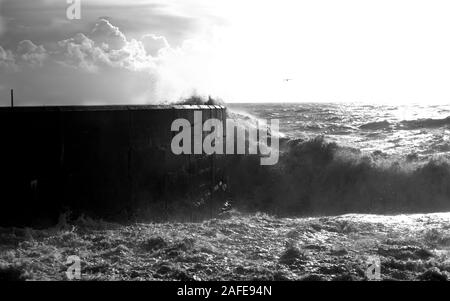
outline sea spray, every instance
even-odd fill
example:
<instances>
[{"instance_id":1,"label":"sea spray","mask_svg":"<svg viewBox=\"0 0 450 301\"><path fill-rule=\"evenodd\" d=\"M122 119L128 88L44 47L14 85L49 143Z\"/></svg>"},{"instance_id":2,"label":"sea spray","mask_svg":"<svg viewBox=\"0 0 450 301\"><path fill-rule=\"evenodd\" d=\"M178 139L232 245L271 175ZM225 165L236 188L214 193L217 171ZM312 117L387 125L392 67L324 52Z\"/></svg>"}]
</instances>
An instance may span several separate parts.
<instances>
[{"instance_id":1,"label":"sea spray","mask_svg":"<svg viewBox=\"0 0 450 301\"><path fill-rule=\"evenodd\" d=\"M279 120L273 119L268 122L264 121L254 126L246 127L232 119L227 119L225 125L221 119L214 118L208 119L202 123L202 111L194 111L194 121L192 126L189 120L182 118L175 119L171 125L171 131L177 132L173 138L171 144L171 150L176 155L196 154L241 155L260 155L260 165L274 165L278 162L279 156L279 137L270 133L279 131ZM223 128L226 127L226 132ZM226 137L224 140L224 133Z\"/></svg>"},{"instance_id":2,"label":"sea spray","mask_svg":"<svg viewBox=\"0 0 450 301\"><path fill-rule=\"evenodd\" d=\"M275 166L257 167L255 158L242 156L229 163L230 186L237 200L236 205L244 210L269 212L281 215L328 214L335 214L355 212L375 212L379 213L398 212L428 212L450 210L450 164L445 160L432 160L422 163L395 160L390 163L385 159L380 165L374 158L326 141L322 136L308 141L294 140L287 142L281 152L279 163Z\"/></svg>"}]
</instances>

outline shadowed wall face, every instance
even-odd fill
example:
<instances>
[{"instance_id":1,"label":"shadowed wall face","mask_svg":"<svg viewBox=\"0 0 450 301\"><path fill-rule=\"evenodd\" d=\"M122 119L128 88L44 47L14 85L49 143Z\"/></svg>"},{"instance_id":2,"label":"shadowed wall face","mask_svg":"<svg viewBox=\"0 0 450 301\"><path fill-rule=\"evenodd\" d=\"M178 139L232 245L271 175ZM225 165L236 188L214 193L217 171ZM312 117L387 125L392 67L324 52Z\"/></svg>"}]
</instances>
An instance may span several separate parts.
<instances>
[{"instance_id":1,"label":"shadowed wall face","mask_svg":"<svg viewBox=\"0 0 450 301\"><path fill-rule=\"evenodd\" d=\"M78 213L83 212L96 216L110 217L128 214L134 205L161 201L169 195L186 194L196 181L209 183L211 172L202 176L198 167L204 165L211 170L211 160L205 156L183 155L176 156L171 152L170 145L174 133L170 130L171 122L177 118L191 119L194 110L202 110L204 119L211 118L225 119L225 108L217 106L154 106L118 107L51 107L41 108L21 107L0 109L0 135L2 142L0 157L2 168L0 172L0 196L2 209L0 213L0 225L25 224L36 221L49 222L55 220L60 212L70 209Z\"/></svg>"}]
</instances>

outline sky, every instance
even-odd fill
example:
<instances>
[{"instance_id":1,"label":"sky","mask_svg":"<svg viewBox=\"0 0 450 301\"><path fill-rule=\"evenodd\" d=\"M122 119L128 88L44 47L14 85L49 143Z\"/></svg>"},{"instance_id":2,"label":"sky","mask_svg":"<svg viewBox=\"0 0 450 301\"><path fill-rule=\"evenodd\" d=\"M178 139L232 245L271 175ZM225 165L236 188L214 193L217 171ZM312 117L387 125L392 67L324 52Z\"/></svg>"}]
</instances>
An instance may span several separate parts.
<instances>
[{"instance_id":1,"label":"sky","mask_svg":"<svg viewBox=\"0 0 450 301\"><path fill-rule=\"evenodd\" d=\"M317 0L313 1L287 0L81 0L81 20L69 20L65 14L69 4L64 0L0 0L0 105L9 105L9 90L14 89L16 104L21 105L143 104L169 103L180 100L194 94L221 98L226 102L359 102L401 104L416 103L449 103L450 96L450 2L445 0Z\"/></svg>"}]
</instances>

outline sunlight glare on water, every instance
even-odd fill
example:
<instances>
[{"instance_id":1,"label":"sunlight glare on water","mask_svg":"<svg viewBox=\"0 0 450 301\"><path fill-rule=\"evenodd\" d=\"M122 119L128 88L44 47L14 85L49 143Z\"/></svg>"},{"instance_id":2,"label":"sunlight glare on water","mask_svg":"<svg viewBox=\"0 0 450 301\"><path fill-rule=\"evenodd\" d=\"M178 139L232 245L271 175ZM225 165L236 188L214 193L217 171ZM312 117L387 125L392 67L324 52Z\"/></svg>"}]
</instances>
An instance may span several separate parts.
<instances>
[{"instance_id":1,"label":"sunlight glare on water","mask_svg":"<svg viewBox=\"0 0 450 301\"><path fill-rule=\"evenodd\" d=\"M323 136L329 141L335 142L342 146L354 148L366 153L376 153L381 157L385 156L404 157L410 155L426 160L436 156L450 157L450 151L449 137L450 131L450 105L402 105L398 106L388 105L321 103L296 103L290 104L231 104L230 108L239 112L245 112L247 118L272 119L280 119L280 131L284 133L291 139L309 139L319 136Z\"/></svg>"}]
</instances>

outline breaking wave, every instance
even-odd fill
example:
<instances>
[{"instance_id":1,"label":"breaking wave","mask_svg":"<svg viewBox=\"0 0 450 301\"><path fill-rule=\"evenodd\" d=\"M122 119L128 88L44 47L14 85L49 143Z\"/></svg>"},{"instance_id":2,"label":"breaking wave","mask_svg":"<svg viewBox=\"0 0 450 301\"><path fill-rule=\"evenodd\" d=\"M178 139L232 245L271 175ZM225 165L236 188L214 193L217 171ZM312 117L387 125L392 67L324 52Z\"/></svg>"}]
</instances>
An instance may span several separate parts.
<instances>
[{"instance_id":1,"label":"breaking wave","mask_svg":"<svg viewBox=\"0 0 450 301\"><path fill-rule=\"evenodd\" d=\"M236 205L242 210L267 212L283 216L293 216L315 214L367 213L432 212L450 210L450 163L444 159L432 159L426 162L421 162L407 157L402 160L389 160L389 157L380 157L375 153L366 156L357 149L342 147L335 143L330 143L321 137L309 140L291 140L283 142L279 163L274 166L260 166L258 157L246 156L227 158L229 171L229 179Z\"/></svg>"},{"instance_id":2,"label":"breaking wave","mask_svg":"<svg viewBox=\"0 0 450 301\"><path fill-rule=\"evenodd\" d=\"M351 147L331 141L323 136L306 136L294 137L280 133L280 156L278 164L271 166L260 166L259 156L233 156L225 158L229 176L228 182L239 210L260 211L281 215L339 214L346 213L387 213L432 212L450 210L450 160L442 156L421 156L416 153L390 154L380 150L368 152L359 150L359 144ZM424 126L433 127L450 124L450 117L442 119L426 119L393 123L386 121L371 122L358 126L360 130L374 131L391 129L396 130L400 125L414 127ZM246 127L255 126L257 119L253 114L231 111L229 116L241 122Z\"/></svg>"},{"instance_id":3,"label":"breaking wave","mask_svg":"<svg viewBox=\"0 0 450 301\"><path fill-rule=\"evenodd\" d=\"M431 128L436 128L440 127L449 126L450 124L450 116L447 117L442 119L425 119L409 120L405 120L401 122L401 126L408 129L412 129Z\"/></svg>"},{"instance_id":4,"label":"breaking wave","mask_svg":"<svg viewBox=\"0 0 450 301\"><path fill-rule=\"evenodd\" d=\"M407 120L403 120L396 124L392 124L386 120L382 121L378 121L366 123L358 127L362 130L383 130L395 128L396 129L410 130L428 128L434 128L445 127L450 125L450 116L445 118L439 119L425 119Z\"/></svg>"}]
</instances>

